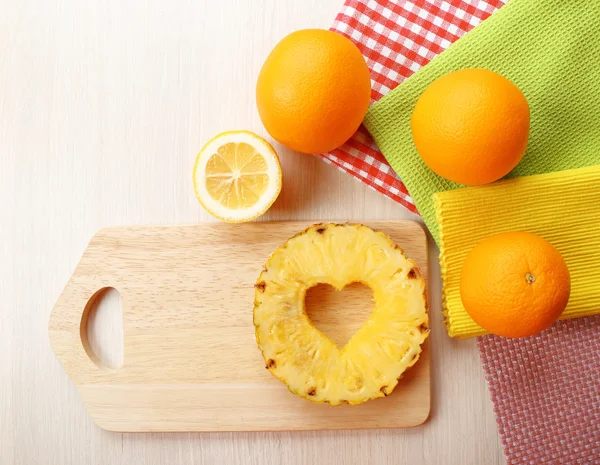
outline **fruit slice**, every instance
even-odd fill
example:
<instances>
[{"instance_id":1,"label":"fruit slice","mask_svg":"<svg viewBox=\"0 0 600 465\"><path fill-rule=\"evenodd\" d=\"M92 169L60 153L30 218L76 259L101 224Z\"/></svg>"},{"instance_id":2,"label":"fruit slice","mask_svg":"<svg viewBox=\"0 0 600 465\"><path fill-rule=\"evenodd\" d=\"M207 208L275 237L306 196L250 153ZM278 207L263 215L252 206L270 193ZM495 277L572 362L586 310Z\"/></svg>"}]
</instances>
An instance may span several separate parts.
<instances>
[{"instance_id":1,"label":"fruit slice","mask_svg":"<svg viewBox=\"0 0 600 465\"><path fill-rule=\"evenodd\" d=\"M235 223L249 221L265 213L275 201L281 190L282 180L281 168L277 154L269 143L259 136L249 131L232 131L219 134L208 142L199 153L194 166L193 179L196 197L203 207L212 215L226 222Z\"/></svg>"},{"instance_id":2,"label":"fruit slice","mask_svg":"<svg viewBox=\"0 0 600 465\"><path fill-rule=\"evenodd\" d=\"M363 225L341 224L316 224L290 239L270 256L255 286L254 320L257 343L263 354L266 367L296 395L315 402L327 402L335 406L343 403L358 404L371 399L390 395L405 371L417 362L421 352L421 346L429 332L424 281L415 263L405 257L401 249L387 236ZM375 307L369 319L342 349L314 326L306 314L304 301L307 290L320 283L327 283L339 290L351 282L361 282L373 289Z\"/></svg>"}]
</instances>

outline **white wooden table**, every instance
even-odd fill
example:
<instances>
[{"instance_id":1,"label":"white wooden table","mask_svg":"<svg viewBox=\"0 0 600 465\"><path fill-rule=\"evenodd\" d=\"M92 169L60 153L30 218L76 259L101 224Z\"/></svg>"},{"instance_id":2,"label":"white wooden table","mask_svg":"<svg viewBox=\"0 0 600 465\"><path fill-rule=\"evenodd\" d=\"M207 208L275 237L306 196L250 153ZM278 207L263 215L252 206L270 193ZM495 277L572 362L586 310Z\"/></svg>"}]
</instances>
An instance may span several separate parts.
<instances>
[{"instance_id":1,"label":"white wooden table","mask_svg":"<svg viewBox=\"0 0 600 465\"><path fill-rule=\"evenodd\" d=\"M179 0L114 0L92 1L70 0L0 0L0 464L249 464L366 463L501 464L504 460L475 341L452 341L446 336L440 314L440 288L435 246L431 248L432 373L433 383L431 419L414 429L338 432L215 434L119 434L102 431L92 423L73 386L50 349L47 336L48 314L93 233L104 225L191 223L211 220L194 199L190 175L196 152L208 138L225 129L248 128L266 136L254 105L255 78L268 51L281 37L298 28L329 27L343 0ZM313 157L294 153L276 145L283 163L284 187L281 198L264 219L396 219L413 217L404 208Z\"/></svg>"}]
</instances>

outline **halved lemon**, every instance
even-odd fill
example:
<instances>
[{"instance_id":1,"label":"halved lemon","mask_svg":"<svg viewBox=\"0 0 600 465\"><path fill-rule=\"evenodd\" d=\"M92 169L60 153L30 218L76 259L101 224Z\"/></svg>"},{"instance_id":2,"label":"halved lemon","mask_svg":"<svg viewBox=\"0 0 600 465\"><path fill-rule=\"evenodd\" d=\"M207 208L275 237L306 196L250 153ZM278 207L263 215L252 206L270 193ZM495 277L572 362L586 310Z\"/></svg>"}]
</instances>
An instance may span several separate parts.
<instances>
[{"instance_id":1,"label":"halved lemon","mask_svg":"<svg viewBox=\"0 0 600 465\"><path fill-rule=\"evenodd\" d=\"M235 223L250 221L265 213L275 201L281 191L282 181L281 167L277 154L271 145L261 137L249 131L229 131L217 135L202 148L198 155L194 166L193 179L196 197L203 207L212 215L226 222Z\"/></svg>"}]
</instances>

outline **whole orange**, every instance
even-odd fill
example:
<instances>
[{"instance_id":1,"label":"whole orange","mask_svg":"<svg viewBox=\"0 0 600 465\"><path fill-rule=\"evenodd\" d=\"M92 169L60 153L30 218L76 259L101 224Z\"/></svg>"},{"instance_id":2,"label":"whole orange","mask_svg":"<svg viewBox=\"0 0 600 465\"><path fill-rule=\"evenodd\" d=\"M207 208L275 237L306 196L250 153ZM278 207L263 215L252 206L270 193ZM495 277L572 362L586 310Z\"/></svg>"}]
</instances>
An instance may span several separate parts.
<instances>
[{"instance_id":1,"label":"whole orange","mask_svg":"<svg viewBox=\"0 0 600 465\"><path fill-rule=\"evenodd\" d=\"M264 126L274 139L286 146L303 153L318 153L333 150L348 140L360 126L370 103L370 79L369 70L361 53L351 40L328 30L309 29L294 32L280 41L268 56L259 74L256 89L256 99L259 113Z\"/></svg>"},{"instance_id":2,"label":"whole orange","mask_svg":"<svg viewBox=\"0 0 600 465\"><path fill-rule=\"evenodd\" d=\"M570 293L570 275L565 261L556 248L543 238L527 232L508 232L489 237L478 244L469 252L463 265L460 286L461 299L466 310L475 322L491 333L507 337L522 337L535 334L550 326L561 314L568 302Z\"/></svg>"},{"instance_id":3,"label":"whole orange","mask_svg":"<svg viewBox=\"0 0 600 465\"><path fill-rule=\"evenodd\" d=\"M519 162L526 151L530 124L530 114L528 102L518 87L500 74L484 69L465 69L445 75L433 82L418 99L412 115L411 126L414 144L423 161L438 175L460 184L475 185L490 183L508 174Z\"/></svg>"}]
</instances>

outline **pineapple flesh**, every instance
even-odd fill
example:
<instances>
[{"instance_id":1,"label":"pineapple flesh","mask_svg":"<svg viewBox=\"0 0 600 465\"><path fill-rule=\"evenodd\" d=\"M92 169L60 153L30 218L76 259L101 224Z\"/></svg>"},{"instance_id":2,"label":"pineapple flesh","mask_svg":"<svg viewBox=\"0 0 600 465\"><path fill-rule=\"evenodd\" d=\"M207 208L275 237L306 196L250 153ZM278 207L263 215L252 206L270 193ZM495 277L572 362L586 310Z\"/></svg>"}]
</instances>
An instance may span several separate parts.
<instances>
[{"instance_id":1,"label":"pineapple flesh","mask_svg":"<svg viewBox=\"0 0 600 465\"><path fill-rule=\"evenodd\" d=\"M316 224L290 239L270 256L255 285L254 323L256 330L256 340L265 360L266 367L296 395L315 402L327 402L332 405L347 403L354 405L372 399L389 395L393 391L404 372L418 360L421 352L421 345L428 336L429 328L424 282L415 263L405 257L402 250L384 233L375 231L364 225L348 224ZM305 296L308 289L320 283L326 283L339 290L352 282L361 282L373 290L375 307L369 319L341 349L330 339L313 325L305 311Z\"/></svg>"}]
</instances>

